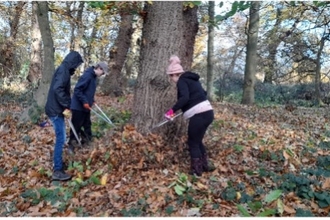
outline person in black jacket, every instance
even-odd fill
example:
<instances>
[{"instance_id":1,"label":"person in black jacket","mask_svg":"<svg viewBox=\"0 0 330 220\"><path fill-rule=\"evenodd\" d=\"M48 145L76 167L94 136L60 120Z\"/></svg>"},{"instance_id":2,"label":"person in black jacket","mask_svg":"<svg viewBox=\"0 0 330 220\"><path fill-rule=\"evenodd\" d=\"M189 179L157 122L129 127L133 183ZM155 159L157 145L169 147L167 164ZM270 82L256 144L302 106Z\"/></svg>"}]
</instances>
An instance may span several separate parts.
<instances>
[{"instance_id":1,"label":"person in black jacket","mask_svg":"<svg viewBox=\"0 0 330 220\"><path fill-rule=\"evenodd\" d=\"M104 62L100 62L93 66L87 68L76 84L71 102L72 120L73 125L76 131L79 139L81 137L81 144L87 144L91 141L92 137L91 124L91 117L90 110L91 112L91 107L95 102L94 98L97 84L97 78L108 72L108 65ZM73 132L71 128L70 132L69 147L69 152L73 155L75 146L77 141Z\"/></svg>"},{"instance_id":2,"label":"person in black jacket","mask_svg":"<svg viewBox=\"0 0 330 220\"><path fill-rule=\"evenodd\" d=\"M183 70L179 57L175 56L171 56L169 65L166 72L172 81L176 83L177 87L177 101L173 107L165 113L165 117L170 120L174 115L175 112L181 109L185 119L189 119L188 132L188 143L191 159L191 174L195 174L201 176L203 171L207 172L213 170L208 166L207 152L202 140L208 127L214 119L214 114L213 109L209 101L208 102L206 92L199 81L199 75L195 73Z\"/></svg>"},{"instance_id":3,"label":"person in black jacket","mask_svg":"<svg viewBox=\"0 0 330 220\"><path fill-rule=\"evenodd\" d=\"M52 179L55 180L65 181L66 180L71 179L71 175L64 172L63 165L62 157L63 147L65 143L66 138L66 134L64 117L69 118L71 114L70 109L71 102L70 91L71 81L71 77L75 72L76 68L80 66L83 62L81 55L75 51L71 51L64 59L61 64L56 70L53 76L50 87L48 93L45 109L46 114L52 122L56 137L53 156L53 164L54 162Z\"/></svg>"}]
</instances>

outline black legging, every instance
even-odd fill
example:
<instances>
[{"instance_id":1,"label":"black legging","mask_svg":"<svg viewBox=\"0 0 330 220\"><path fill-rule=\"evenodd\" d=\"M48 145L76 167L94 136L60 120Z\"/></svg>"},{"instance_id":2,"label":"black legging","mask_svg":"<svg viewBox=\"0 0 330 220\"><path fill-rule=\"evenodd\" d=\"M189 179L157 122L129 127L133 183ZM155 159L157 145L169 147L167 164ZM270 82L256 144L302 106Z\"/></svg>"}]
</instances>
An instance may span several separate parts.
<instances>
[{"instance_id":1,"label":"black legging","mask_svg":"<svg viewBox=\"0 0 330 220\"><path fill-rule=\"evenodd\" d=\"M92 135L91 126L91 119L90 112L79 111L77 110L72 110L72 123L77 133L77 135L88 140L91 140ZM70 141L75 140L76 140L74 134L70 128ZM83 130L81 129L82 127L83 129Z\"/></svg>"},{"instance_id":2,"label":"black legging","mask_svg":"<svg viewBox=\"0 0 330 220\"><path fill-rule=\"evenodd\" d=\"M195 115L189 119L188 132L188 143L190 154L192 158L199 158L203 156L206 152L205 146L203 144L203 139L206 131L208 127L212 122L214 118L214 114L213 110L211 110L206 112L200 113Z\"/></svg>"}]
</instances>

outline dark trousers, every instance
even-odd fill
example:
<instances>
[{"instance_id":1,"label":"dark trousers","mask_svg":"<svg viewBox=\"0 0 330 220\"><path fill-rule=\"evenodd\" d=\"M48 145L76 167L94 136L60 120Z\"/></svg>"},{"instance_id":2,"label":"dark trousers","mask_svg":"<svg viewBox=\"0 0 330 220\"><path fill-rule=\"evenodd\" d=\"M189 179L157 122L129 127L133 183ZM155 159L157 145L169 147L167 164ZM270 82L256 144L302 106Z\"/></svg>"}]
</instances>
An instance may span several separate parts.
<instances>
[{"instance_id":1,"label":"dark trousers","mask_svg":"<svg viewBox=\"0 0 330 220\"><path fill-rule=\"evenodd\" d=\"M88 112L80 111L76 110L72 110L72 123L77 133L78 137L80 137L84 140L91 140L92 136L91 125L91 118L90 111ZM71 128L70 130L70 137L69 142L76 139L72 130ZM82 129L83 127L83 131Z\"/></svg>"},{"instance_id":2,"label":"dark trousers","mask_svg":"<svg viewBox=\"0 0 330 220\"><path fill-rule=\"evenodd\" d=\"M206 112L200 113L195 115L189 119L188 132L188 144L191 158L199 158L206 154L206 149L202 141L204 137L206 131L208 127L212 122L214 119L214 114L213 110L211 110Z\"/></svg>"}]
</instances>

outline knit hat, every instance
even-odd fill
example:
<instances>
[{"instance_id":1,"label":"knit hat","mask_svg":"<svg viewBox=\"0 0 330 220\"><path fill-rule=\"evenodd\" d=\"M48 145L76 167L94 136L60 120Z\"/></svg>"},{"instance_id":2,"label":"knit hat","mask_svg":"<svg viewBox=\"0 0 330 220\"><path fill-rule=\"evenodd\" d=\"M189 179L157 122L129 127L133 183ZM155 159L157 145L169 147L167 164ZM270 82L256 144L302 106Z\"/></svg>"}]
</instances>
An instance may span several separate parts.
<instances>
[{"instance_id":1,"label":"knit hat","mask_svg":"<svg viewBox=\"0 0 330 220\"><path fill-rule=\"evenodd\" d=\"M170 63L168 67L167 66L167 70L166 73L169 74L183 73L184 71L181 65L180 66L181 62L178 56L174 55L173 54L169 60Z\"/></svg>"},{"instance_id":2,"label":"knit hat","mask_svg":"<svg viewBox=\"0 0 330 220\"><path fill-rule=\"evenodd\" d=\"M104 62L100 62L95 65L97 67L98 66L103 69L105 75L106 74L108 73L108 65Z\"/></svg>"}]
</instances>

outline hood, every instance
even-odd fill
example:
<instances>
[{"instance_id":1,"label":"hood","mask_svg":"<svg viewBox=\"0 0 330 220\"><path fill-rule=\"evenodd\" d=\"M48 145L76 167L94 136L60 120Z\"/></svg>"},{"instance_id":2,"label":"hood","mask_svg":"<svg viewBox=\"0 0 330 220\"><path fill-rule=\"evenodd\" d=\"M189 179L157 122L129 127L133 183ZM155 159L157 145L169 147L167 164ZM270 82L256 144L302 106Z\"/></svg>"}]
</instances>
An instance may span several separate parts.
<instances>
[{"instance_id":1,"label":"hood","mask_svg":"<svg viewBox=\"0 0 330 220\"><path fill-rule=\"evenodd\" d=\"M186 71L188 72L183 73L180 78L182 77L183 78L190 79L196 81L198 81L200 77L198 74L192 72Z\"/></svg>"},{"instance_id":2,"label":"hood","mask_svg":"<svg viewBox=\"0 0 330 220\"><path fill-rule=\"evenodd\" d=\"M62 64L65 64L68 68L70 71L70 75L73 71L74 74L75 69L83 63L83 60L81 56L78 52L74 51L71 51L64 59L62 62Z\"/></svg>"}]
</instances>

